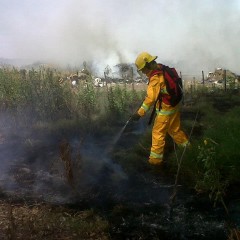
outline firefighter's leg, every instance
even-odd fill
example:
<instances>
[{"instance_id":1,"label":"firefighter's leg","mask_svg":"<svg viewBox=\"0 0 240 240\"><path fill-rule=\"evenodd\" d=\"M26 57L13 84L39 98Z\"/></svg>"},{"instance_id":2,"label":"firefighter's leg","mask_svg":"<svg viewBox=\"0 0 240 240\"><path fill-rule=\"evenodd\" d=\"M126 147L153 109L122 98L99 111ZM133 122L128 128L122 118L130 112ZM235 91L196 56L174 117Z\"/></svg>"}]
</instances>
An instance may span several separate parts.
<instances>
[{"instance_id":1,"label":"firefighter's leg","mask_svg":"<svg viewBox=\"0 0 240 240\"><path fill-rule=\"evenodd\" d=\"M180 121L180 112L178 111L172 115L171 116L169 122L169 127L168 132L169 134L173 139L176 144L183 147L187 146L189 143L189 141L187 135L181 130Z\"/></svg>"},{"instance_id":2,"label":"firefighter's leg","mask_svg":"<svg viewBox=\"0 0 240 240\"><path fill-rule=\"evenodd\" d=\"M151 150L149 158L149 163L155 165L161 165L163 161L163 156L165 143L165 139L168 127L169 121L169 116L163 116L157 115L155 119L154 125L152 131L152 143Z\"/></svg>"}]
</instances>

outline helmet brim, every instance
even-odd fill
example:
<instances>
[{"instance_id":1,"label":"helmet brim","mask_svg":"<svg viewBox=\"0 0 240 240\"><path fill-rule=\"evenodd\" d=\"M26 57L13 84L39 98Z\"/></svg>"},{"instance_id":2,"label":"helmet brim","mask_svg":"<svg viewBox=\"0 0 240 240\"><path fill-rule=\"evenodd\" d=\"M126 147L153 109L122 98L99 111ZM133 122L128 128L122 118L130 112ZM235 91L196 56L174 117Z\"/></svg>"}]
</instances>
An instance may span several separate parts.
<instances>
[{"instance_id":1,"label":"helmet brim","mask_svg":"<svg viewBox=\"0 0 240 240\"><path fill-rule=\"evenodd\" d=\"M151 62L157 59L158 56L153 56L151 61L148 62Z\"/></svg>"},{"instance_id":2,"label":"helmet brim","mask_svg":"<svg viewBox=\"0 0 240 240\"><path fill-rule=\"evenodd\" d=\"M145 63L148 63L149 63L157 59L158 56L153 56L149 59L149 61ZM142 67L137 69L139 70L137 71L141 71L146 65L146 64Z\"/></svg>"}]
</instances>

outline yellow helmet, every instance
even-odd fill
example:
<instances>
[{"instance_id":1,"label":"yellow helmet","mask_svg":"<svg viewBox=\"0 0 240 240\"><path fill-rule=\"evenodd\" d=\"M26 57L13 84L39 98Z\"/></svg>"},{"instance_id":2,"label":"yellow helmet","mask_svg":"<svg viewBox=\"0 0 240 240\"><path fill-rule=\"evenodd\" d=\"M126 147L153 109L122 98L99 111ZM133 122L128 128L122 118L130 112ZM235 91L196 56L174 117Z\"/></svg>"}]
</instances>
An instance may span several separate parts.
<instances>
[{"instance_id":1,"label":"yellow helmet","mask_svg":"<svg viewBox=\"0 0 240 240\"><path fill-rule=\"evenodd\" d=\"M139 54L135 61L135 64L138 70L140 70L144 68L147 62L148 63L149 63L155 60L156 58L157 60L157 56L153 56L146 52L143 52Z\"/></svg>"}]
</instances>

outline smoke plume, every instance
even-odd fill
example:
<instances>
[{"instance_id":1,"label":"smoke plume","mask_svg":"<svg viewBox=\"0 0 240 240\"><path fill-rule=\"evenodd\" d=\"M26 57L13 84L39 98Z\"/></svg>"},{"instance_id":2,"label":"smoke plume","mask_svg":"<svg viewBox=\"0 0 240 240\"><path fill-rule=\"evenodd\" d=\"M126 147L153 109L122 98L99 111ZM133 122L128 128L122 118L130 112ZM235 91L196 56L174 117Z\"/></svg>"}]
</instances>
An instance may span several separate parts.
<instances>
[{"instance_id":1,"label":"smoke plume","mask_svg":"<svg viewBox=\"0 0 240 240\"><path fill-rule=\"evenodd\" d=\"M16 0L0 1L2 12L0 18L2 25L0 40L1 58L9 58L26 59L47 61L65 65L79 66L84 61L94 62L102 71L108 65L114 65L122 62L133 63L137 54L143 51L148 51L154 55L159 55L158 62L168 62L177 66L184 73L198 73L202 70L209 71L217 67L223 67L239 73L239 60L240 52L238 44L240 33L238 26L240 18L240 2L236 0L226 2L225 0L213 1L206 0L200 1L181 0L173 1L155 0L148 2L122 0L118 1L102 0L104 1L90 0L50 1L44 0L37 3L27 0L20 3Z\"/></svg>"}]
</instances>

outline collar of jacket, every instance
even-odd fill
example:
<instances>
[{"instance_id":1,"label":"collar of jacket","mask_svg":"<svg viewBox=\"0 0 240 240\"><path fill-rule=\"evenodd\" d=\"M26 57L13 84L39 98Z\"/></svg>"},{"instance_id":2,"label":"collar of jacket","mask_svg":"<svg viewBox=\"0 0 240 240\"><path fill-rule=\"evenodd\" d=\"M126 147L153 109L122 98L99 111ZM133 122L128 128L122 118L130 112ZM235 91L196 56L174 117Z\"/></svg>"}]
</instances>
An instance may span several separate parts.
<instances>
[{"instance_id":1,"label":"collar of jacket","mask_svg":"<svg viewBox=\"0 0 240 240\"><path fill-rule=\"evenodd\" d=\"M147 76L149 79L150 80L152 76L160 74L163 74L162 67L161 63L160 65L159 63L157 69L151 70L147 75Z\"/></svg>"}]
</instances>

